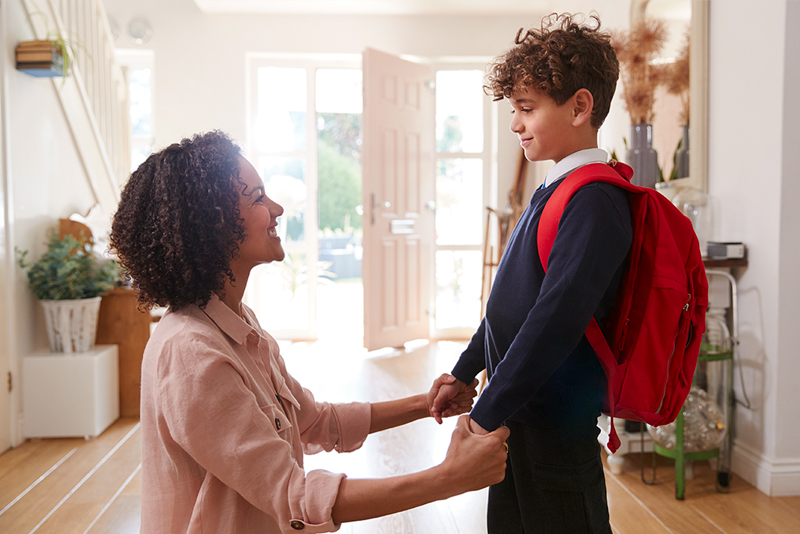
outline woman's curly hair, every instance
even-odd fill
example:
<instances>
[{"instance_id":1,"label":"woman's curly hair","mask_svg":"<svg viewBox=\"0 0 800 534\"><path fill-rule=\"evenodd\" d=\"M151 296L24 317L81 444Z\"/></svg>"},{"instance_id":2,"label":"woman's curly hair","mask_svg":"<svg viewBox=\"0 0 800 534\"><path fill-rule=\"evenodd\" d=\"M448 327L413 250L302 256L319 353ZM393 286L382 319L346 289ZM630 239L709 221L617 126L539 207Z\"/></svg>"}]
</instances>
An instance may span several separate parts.
<instances>
[{"instance_id":1,"label":"woman's curly hair","mask_svg":"<svg viewBox=\"0 0 800 534\"><path fill-rule=\"evenodd\" d=\"M593 27L577 22L574 15L553 13L543 19L539 29L518 30L514 46L490 65L484 90L498 100L511 97L513 93L530 87L551 97L558 105L562 105L580 89L585 88L592 94L594 101L591 124L598 129L607 116L619 76L619 64L614 49L610 43L610 35L600 31L600 19L594 14L589 17L596 22Z\"/></svg>"},{"instance_id":2,"label":"woman's curly hair","mask_svg":"<svg viewBox=\"0 0 800 534\"><path fill-rule=\"evenodd\" d=\"M118 210L113 218L110 243L138 295L140 308L147 309L157 306L178 308L188 304L206 305L214 293L223 290L226 280L235 280L229 264L238 255L239 245L245 236L239 209L238 179L240 150L224 132L212 131L185 139L149 156L130 177L122 192Z\"/></svg>"}]
</instances>

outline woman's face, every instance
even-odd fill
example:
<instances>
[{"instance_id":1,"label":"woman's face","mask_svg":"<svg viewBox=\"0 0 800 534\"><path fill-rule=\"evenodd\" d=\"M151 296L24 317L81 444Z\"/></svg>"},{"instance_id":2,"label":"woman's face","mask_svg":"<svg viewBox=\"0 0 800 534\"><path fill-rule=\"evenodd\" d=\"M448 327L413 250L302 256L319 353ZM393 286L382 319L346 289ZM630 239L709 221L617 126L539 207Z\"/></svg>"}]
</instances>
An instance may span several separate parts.
<instances>
[{"instance_id":1,"label":"woman's face","mask_svg":"<svg viewBox=\"0 0 800 534\"><path fill-rule=\"evenodd\" d=\"M239 246L239 257L236 261L246 267L251 268L257 265L274 261L282 261L285 255L280 238L277 233L277 219L283 212L283 208L266 196L263 182L254 167L244 158L240 156L239 191L239 207L246 236Z\"/></svg>"}]
</instances>

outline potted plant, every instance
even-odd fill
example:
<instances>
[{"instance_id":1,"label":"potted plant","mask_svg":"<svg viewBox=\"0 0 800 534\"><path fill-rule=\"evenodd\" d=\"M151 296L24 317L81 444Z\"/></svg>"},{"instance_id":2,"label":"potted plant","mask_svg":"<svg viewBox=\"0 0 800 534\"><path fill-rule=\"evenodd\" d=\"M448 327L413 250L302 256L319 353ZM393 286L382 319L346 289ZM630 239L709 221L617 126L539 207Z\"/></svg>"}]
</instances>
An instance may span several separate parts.
<instances>
[{"instance_id":1,"label":"potted plant","mask_svg":"<svg viewBox=\"0 0 800 534\"><path fill-rule=\"evenodd\" d=\"M15 50L16 69L27 74L38 77L67 77L72 63L75 57L75 45L79 46L85 50L83 44L73 39L67 39L58 32L50 29L48 16L32 1L33 11L27 13L28 20L33 24L33 19L37 16L41 18L46 32L44 39L19 42Z\"/></svg>"},{"instance_id":2,"label":"potted plant","mask_svg":"<svg viewBox=\"0 0 800 534\"><path fill-rule=\"evenodd\" d=\"M43 305L51 352L81 352L91 350L94 346L98 313L102 293L114 287L119 277L119 268L115 261L102 261L93 251L91 238L82 237L80 241L72 235L60 235L54 227L48 231L47 250L37 262L31 264L28 260L28 251L17 251L19 266L27 271L30 288Z\"/></svg>"}]
</instances>

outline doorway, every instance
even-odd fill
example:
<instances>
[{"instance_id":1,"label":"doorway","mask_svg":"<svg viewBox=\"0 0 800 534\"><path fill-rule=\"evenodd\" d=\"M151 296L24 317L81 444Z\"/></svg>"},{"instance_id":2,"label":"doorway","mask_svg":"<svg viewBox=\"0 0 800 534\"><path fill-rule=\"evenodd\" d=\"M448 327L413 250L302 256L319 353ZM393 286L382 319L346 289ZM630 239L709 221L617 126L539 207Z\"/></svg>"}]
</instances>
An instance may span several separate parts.
<instances>
[{"instance_id":1,"label":"doorway","mask_svg":"<svg viewBox=\"0 0 800 534\"><path fill-rule=\"evenodd\" d=\"M361 275L362 245L361 201L362 83L359 57L325 60L262 56L253 56L248 62L250 83L248 156L263 178L268 195L283 206L284 213L278 226L286 256L283 262L260 266L252 273L244 301L254 309L265 329L277 338L296 340L326 339L359 340L363 337L363 287Z\"/></svg>"},{"instance_id":2,"label":"doorway","mask_svg":"<svg viewBox=\"0 0 800 534\"><path fill-rule=\"evenodd\" d=\"M363 93L362 64L360 56L326 57L255 55L248 58L248 156L262 175L269 194L286 209L279 226L287 256L283 263L263 266L254 271L244 301L254 309L265 329L277 338L291 340L355 338L360 348L364 335L363 280L364 226L371 206L362 202ZM480 320L480 293L484 207L491 197L492 169L491 101L482 94L483 65L435 65L432 83L436 89L435 117L430 118L431 129L435 131L435 228L431 264L430 301L423 312L430 325L430 338L467 339L475 330Z\"/></svg>"}]
</instances>

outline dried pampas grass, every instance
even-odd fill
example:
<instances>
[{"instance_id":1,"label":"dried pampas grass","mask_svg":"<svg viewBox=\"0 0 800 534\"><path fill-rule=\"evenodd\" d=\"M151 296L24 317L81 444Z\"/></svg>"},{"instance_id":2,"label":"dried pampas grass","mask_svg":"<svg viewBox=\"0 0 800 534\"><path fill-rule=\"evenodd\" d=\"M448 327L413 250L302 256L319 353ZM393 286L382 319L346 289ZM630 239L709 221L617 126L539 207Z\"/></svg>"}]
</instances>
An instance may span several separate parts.
<instances>
[{"instance_id":1,"label":"dried pampas grass","mask_svg":"<svg viewBox=\"0 0 800 534\"><path fill-rule=\"evenodd\" d=\"M620 65L624 101L631 118L631 124L652 124L654 117L655 89L666 81L667 70L665 65L654 64L653 60L658 56L668 38L666 24L663 20L652 18L644 18L635 24L629 32L619 31L612 33L612 45L616 52Z\"/></svg>"},{"instance_id":2,"label":"dried pampas grass","mask_svg":"<svg viewBox=\"0 0 800 534\"><path fill-rule=\"evenodd\" d=\"M686 30L684 44L680 52L674 63L670 64L668 68L666 87L669 93L680 97L682 105L680 117L681 124L685 125L689 124L690 110L690 30Z\"/></svg>"}]
</instances>

